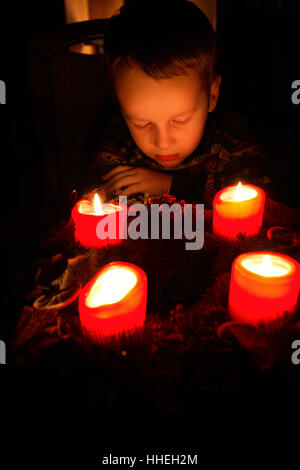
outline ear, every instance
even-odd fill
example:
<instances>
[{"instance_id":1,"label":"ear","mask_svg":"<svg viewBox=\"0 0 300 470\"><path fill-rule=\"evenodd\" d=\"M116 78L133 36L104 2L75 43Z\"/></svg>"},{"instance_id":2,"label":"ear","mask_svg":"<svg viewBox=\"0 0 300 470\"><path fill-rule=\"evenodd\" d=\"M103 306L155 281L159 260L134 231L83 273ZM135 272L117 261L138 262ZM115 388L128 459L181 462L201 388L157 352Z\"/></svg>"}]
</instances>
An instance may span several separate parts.
<instances>
[{"instance_id":1,"label":"ear","mask_svg":"<svg viewBox=\"0 0 300 470\"><path fill-rule=\"evenodd\" d=\"M209 107L208 112L212 112L216 107L218 100L219 96L219 92L221 81L221 77L222 76L218 75L212 84L210 90L210 96Z\"/></svg>"}]
</instances>

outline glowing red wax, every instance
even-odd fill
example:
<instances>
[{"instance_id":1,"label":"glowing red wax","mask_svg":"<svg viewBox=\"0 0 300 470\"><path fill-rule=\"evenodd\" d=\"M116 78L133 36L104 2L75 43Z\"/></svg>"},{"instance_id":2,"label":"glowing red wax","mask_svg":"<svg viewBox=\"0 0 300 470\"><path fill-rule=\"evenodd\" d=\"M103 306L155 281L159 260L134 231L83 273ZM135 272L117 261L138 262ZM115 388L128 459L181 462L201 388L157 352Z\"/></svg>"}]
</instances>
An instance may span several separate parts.
<instances>
[{"instance_id":1,"label":"glowing red wax","mask_svg":"<svg viewBox=\"0 0 300 470\"><path fill-rule=\"evenodd\" d=\"M238 233L243 233L248 236L258 233L262 225L265 199L265 192L260 188L250 184L240 184L238 185L228 186L217 193L213 201L213 232L220 236L231 238L235 238Z\"/></svg>"},{"instance_id":2,"label":"glowing red wax","mask_svg":"<svg viewBox=\"0 0 300 470\"><path fill-rule=\"evenodd\" d=\"M110 263L103 267L89 282L82 290L79 297L79 311L80 321L83 329L90 337L96 341L109 336L116 335L143 327L146 316L147 290L147 277L144 271L137 266L130 263L117 261Z\"/></svg>"},{"instance_id":3,"label":"glowing red wax","mask_svg":"<svg viewBox=\"0 0 300 470\"><path fill-rule=\"evenodd\" d=\"M293 312L297 304L300 284L300 274L299 263L291 257L282 254L270 252L252 252L239 255L234 261L232 265L228 304L230 313L234 319L250 324L256 325L260 322L266 322L277 319L285 312Z\"/></svg>"},{"instance_id":4,"label":"glowing red wax","mask_svg":"<svg viewBox=\"0 0 300 470\"><path fill-rule=\"evenodd\" d=\"M72 216L75 226L74 236L76 241L87 248L92 247L100 248L109 244L120 244L125 237L125 233L127 228L127 207L121 204L113 203L105 204L101 205L101 211L96 211L92 203L87 200L80 200L75 205L72 211ZM103 231L107 232L106 238L100 239L97 232L97 227L100 221L107 223L107 228Z\"/></svg>"}]
</instances>

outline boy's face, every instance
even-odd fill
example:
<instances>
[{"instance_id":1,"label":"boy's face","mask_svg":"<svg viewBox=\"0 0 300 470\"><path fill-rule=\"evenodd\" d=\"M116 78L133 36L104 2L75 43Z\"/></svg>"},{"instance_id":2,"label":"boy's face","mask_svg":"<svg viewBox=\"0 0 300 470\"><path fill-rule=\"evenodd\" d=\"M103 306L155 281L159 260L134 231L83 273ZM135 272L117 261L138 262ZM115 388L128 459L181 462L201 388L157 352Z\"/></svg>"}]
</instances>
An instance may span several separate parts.
<instances>
[{"instance_id":1,"label":"boy's face","mask_svg":"<svg viewBox=\"0 0 300 470\"><path fill-rule=\"evenodd\" d=\"M208 113L214 110L217 103L220 83L219 77L211 87L209 97L195 69L187 69L187 75L163 79L154 79L145 74L139 67L124 65L118 69L115 78L115 90L122 113L133 139L142 152L165 168L171 168L181 163L195 150L201 139L204 131Z\"/></svg>"}]
</instances>

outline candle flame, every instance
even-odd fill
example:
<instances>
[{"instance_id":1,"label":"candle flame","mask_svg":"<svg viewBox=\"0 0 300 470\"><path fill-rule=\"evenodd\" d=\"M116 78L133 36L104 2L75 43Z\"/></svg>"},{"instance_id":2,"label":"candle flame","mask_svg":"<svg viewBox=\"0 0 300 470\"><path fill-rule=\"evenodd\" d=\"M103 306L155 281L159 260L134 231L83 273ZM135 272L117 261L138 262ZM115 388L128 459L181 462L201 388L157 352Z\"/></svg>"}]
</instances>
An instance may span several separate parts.
<instances>
[{"instance_id":1,"label":"candle flame","mask_svg":"<svg viewBox=\"0 0 300 470\"><path fill-rule=\"evenodd\" d=\"M239 182L236 188L234 198L235 201L238 202L242 201L244 198L243 191L244 193L244 188L242 186L241 182Z\"/></svg>"},{"instance_id":2,"label":"candle flame","mask_svg":"<svg viewBox=\"0 0 300 470\"><path fill-rule=\"evenodd\" d=\"M103 215L104 213L100 199L97 193L95 193L94 200L93 199L94 213L96 215Z\"/></svg>"},{"instance_id":3,"label":"candle flame","mask_svg":"<svg viewBox=\"0 0 300 470\"><path fill-rule=\"evenodd\" d=\"M97 278L90 291L86 299L86 305L91 308L103 305L116 303L123 299L136 284L137 282L137 277L133 271L124 267L115 266L115 267L110 268Z\"/></svg>"},{"instance_id":4,"label":"candle flame","mask_svg":"<svg viewBox=\"0 0 300 470\"><path fill-rule=\"evenodd\" d=\"M290 269L289 265L277 256L273 256L274 260L272 261L272 256L267 254L260 257L255 256L247 258L242 261L242 265L247 269L252 272L266 277L276 277L285 275L289 273Z\"/></svg>"},{"instance_id":5,"label":"candle flame","mask_svg":"<svg viewBox=\"0 0 300 470\"><path fill-rule=\"evenodd\" d=\"M265 255L261 264L261 270L264 274L265 275L269 276L272 275L273 270L273 266L272 261L270 255Z\"/></svg>"},{"instance_id":6,"label":"candle flame","mask_svg":"<svg viewBox=\"0 0 300 470\"><path fill-rule=\"evenodd\" d=\"M240 181L236 186L232 186L228 188L225 188L221 195L220 194L220 198L222 201L231 202L241 202L252 199L253 198L257 196L257 192L254 188L249 186L250 185L243 185Z\"/></svg>"}]
</instances>

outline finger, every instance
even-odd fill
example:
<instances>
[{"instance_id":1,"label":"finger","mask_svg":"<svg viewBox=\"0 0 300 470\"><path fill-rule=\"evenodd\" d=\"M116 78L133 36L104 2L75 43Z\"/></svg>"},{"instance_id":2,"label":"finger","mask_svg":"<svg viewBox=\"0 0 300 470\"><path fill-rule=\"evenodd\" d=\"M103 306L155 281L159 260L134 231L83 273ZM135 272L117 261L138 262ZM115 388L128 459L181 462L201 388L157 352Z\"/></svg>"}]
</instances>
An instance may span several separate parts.
<instances>
[{"instance_id":1,"label":"finger","mask_svg":"<svg viewBox=\"0 0 300 470\"><path fill-rule=\"evenodd\" d=\"M123 176L111 182L107 183L103 188L107 191L115 191L121 189L122 187L126 187L132 184L136 184L139 182L137 178L137 175L126 175L128 176Z\"/></svg>"},{"instance_id":2,"label":"finger","mask_svg":"<svg viewBox=\"0 0 300 470\"><path fill-rule=\"evenodd\" d=\"M109 185L114 184L114 182L121 178L126 176L135 175L137 172L132 168L123 171L111 176L104 184L105 185Z\"/></svg>"},{"instance_id":3,"label":"finger","mask_svg":"<svg viewBox=\"0 0 300 470\"><path fill-rule=\"evenodd\" d=\"M141 187L139 183L135 183L128 186L122 190L117 191L117 195L121 195L128 196L142 192Z\"/></svg>"},{"instance_id":4,"label":"finger","mask_svg":"<svg viewBox=\"0 0 300 470\"><path fill-rule=\"evenodd\" d=\"M125 170L132 168L132 167L124 165L119 165L117 166L102 176L103 180L109 179L113 176Z\"/></svg>"},{"instance_id":5,"label":"finger","mask_svg":"<svg viewBox=\"0 0 300 470\"><path fill-rule=\"evenodd\" d=\"M125 178L131 177L135 177L136 182L138 181L138 177L135 173L131 173L130 170L128 170L118 174L104 183L103 187L105 191L114 190L120 187L125 186L125 184L123 184L119 183L121 179L123 182ZM135 181L131 180L130 180L131 183Z\"/></svg>"}]
</instances>

